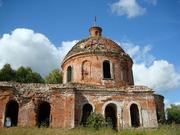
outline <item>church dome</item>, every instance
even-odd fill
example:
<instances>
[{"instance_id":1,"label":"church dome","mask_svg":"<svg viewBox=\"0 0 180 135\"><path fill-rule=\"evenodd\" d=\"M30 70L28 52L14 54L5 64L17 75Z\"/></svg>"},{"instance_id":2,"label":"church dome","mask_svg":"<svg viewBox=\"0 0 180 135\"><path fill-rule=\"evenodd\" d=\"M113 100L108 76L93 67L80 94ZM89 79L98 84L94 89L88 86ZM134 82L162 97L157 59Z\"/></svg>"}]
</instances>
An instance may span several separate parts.
<instances>
[{"instance_id":1,"label":"church dome","mask_svg":"<svg viewBox=\"0 0 180 135\"><path fill-rule=\"evenodd\" d=\"M68 52L63 61L61 66L64 73L63 78L63 83L67 83L69 82L85 84L98 85L108 87L117 87L127 85L132 85L134 84L133 79L132 68L133 62L129 55L115 42L110 39L106 38L102 36L102 28L100 27L94 26L89 29L90 35L89 37L81 40L73 46L71 50Z\"/></svg>"},{"instance_id":2,"label":"church dome","mask_svg":"<svg viewBox=\"0 0 180 135\"><path fill-rule=\"evenodd\" d=\"M80 54L89 53L111 53L116 54L127 55L123 49L116 43L110 39L106 38L101 36L102 28L98 27L92 27L89 29L90 35L90 37L80 40L79 42L75 44L65 57L64 60L64 61L72 56ZM95 32L93 31L95 28Z\"/></svg>"}]
</instances>

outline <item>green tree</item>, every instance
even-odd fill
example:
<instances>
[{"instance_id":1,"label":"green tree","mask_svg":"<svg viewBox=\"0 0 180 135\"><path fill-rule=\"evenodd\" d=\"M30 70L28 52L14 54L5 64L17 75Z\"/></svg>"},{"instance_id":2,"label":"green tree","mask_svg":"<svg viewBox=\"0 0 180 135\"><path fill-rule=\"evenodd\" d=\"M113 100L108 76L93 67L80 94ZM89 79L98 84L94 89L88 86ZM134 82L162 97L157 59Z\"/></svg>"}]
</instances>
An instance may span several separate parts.
<instances>
[{"instance_id":1,"label":"green tree","mask_svg":"<svg viewBox=\"0 0 180 135\"><path fill-rule=\"evenodd\" d=\"M16 74L16 80L17 82L26 83L43 83L44 81L40 74L36 73L37 72L32 72L32 69L29 67L24 68L26 67L21 67L17 69Z\"/></svg>"},{"instance_id":2,"label":"green tree","mask_svg":"<svg viewBox=\"0 0 180 135\"><path fill-rule=\"evenodd\" d=\"M167 113L168 124L169 123L173 123L180 124L180 105L173 105L173 104L168 108L166 109Z\"/></svg>"},{"instance_id":3,"label":"green tree","mask_svg":"<svg viewBox=\"0 0 180 135\"><path fill-rule=\"evenodd\" d=\"M59 69L55 69L51 71L48 75L48 76L45 77L45 81L46 83L55 84L62 83L62 71L59 70Z\"/></svg>"},{"instance_id":4,"label":"green tree","mask_svg":"<svg viewBox=\"0 0 180 135\"><path fill-rule=\"evenodd\" d=\"M12 69L10 64L5 64L1 70L0 71L0 81L14 81L16 76L16 71Z\"/></svg>"}]
</instances>

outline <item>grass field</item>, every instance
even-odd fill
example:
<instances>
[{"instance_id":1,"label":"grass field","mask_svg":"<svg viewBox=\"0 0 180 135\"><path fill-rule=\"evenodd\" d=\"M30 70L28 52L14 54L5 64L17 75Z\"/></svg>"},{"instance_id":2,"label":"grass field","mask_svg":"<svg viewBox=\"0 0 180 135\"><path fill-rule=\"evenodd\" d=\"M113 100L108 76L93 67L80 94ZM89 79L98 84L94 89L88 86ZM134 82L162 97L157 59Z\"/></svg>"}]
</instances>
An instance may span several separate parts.
<instances>
[{"instance_id":1,"label":"grass field","mask_svg":"<svg viewBox=\"0 0 180 135\"><path fill-rule=\"evenodd\" d=\"M165 125L161 126L157 129L128 129L117 132L111 129L105 128L107 129L102 129L98 130L83 128L77 128L69 130L58 129L44 128L6 128L0 129L0 135L180 135L180 125Z\"/></svg>"}]
</instances>

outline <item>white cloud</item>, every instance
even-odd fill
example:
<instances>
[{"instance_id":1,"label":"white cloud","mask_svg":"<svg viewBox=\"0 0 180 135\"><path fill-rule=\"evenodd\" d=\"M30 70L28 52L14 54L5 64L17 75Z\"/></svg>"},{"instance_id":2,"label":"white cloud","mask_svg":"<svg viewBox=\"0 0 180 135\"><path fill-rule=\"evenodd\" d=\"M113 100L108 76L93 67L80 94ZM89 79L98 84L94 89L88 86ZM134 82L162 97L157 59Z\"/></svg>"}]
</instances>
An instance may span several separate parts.
<instances>
[{"instance_id":1,"label":"white cloud","mask_svg":"<svg viewBox=\"0 0 180 135\"><path fill-rule=\"evenodd\" d=\"M133 68L134 80L136 85L144 85L159 91L171 90L173 89L180 88L180 73L176 71L174 65L165 60L159 60L154 57L151 53L151 46L149 45L143 46L145 47L140 47L139 45L135 45L132 43L126 42L122 42L121 44L124 49L125 47L126 52L133 58L134 63Z\"/></svg>"},{"instance_id":2,"label":"white cloud","mask_svg":"<svg viewBox=\"0 0 180 135\"><path fill-rule=\"evenodd\" d=\"M174 104L176 105L180 105L180 100L179 102L175 102Z\"/></svg>"},{"instance_id":3,"label":"white cloud","mask_svg":"<svg viewBox=\"0 0 180 135\"><path fill-rule=\"evenodd\" d=\"M64 57L67 53L78 40L70 41L65 41L61 43L59 47L57 47L49 41L49 39L44 35L40 33L36 33L29 29L17 28L12 33L8 34L4 34L0 39L0 69L4 64L8 63L12 65L12 67L16 69L21 66L30 66L35 71L40 73L44 75L48 74L51 70L55 68L59 68ZM133 59L134 63L133 69L135 84L138 85L145 85L155 89L156 90L170 90L180 88L180 73L176 71L174 65L165 60L159 60L154 57L151 52L151 46L147 45L143 47L139 45L136 45L130 42L123 42L119 43Z\"/></svg>"},{"instance_id":4,"label":"white cloud","mask_svg":"<svg viewBox=\"0 0 180 135\"><path fill-rule=\"evenodd\" d=\"M146 9L142 7L138 4L136 0L119 0L119 1L112 4L111 7L112 12L117 14L118 15L122 16L123 15L127 15L128 18L133 18L139 16L144 15L146 11Z\"/></svg>"},{"instance_id":5,"label":"white cloud","mask_svg":"<svg viewBox=\"0 0 180 135\"><path fill-rule=\"evenodd\" d=\"M135 63L133 67L134 72L135 82L138 85L142 85L142 84L158 90L171 90L180 87L180 73L177 73L175 70L174 65L173 65L169 63L165 60L155 60L152 65L148 66L147 67L144 63L140 64Z\"/></svg>"},{"instance_id":6,"label":"white cloud","mask_svg":"<svg viewBox=\"0 0 180 135\"><path fill-rule=\"evenodd\" d=\"M147 65L153 64L152 63L155 59L155 57L150 53L151 49L151 46L149 45L143 46L145 47L141 47L138 45L134 45L133 43L129 42L122 42L121 44L126 51L133 59L135 63L145 63Z\"/></svg>"},{"instance_id":7,"label":"white cloud","mask_svg":"<svg viewBox=\"0 0 180 135\"><path fill-rule=\"evenodd\" d=\"M44 75L48 74L51 70L55 68L59 68L60 64L60 63L65 55L68 51L77 41L70 41L62 42L62 45L58 48L53 45L46 36L40 33L36 33L29 29L19 28L14 30L11 34L4 34L0 40L0 67L1 69L4 64L8 63L12 65L12 67L16 69L21 66L29 66L35 71L40 73Z\"/></svg>"}]
</instances>

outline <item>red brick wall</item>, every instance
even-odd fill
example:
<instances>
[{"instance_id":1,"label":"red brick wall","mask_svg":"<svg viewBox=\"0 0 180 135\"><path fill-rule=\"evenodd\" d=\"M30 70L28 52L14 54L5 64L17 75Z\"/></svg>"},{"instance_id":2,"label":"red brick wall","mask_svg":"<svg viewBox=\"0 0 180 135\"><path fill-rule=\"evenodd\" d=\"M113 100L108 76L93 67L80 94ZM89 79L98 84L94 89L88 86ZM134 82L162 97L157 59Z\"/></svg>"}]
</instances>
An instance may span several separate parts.
<instances>
[{"instance_id":1,"label":"red brick wall","mask_svg":"<svg viewBox=\"0 0 180 135\"><path fill-rule=\"evenodd\" d=\"M72 66L73 69L72 82L80 83L84 84L101 85L108 87L118 87L129 84L131 85L134 84L133 80L132 69L132 65L131 61L126 61L126 65L125 66L123 60L120 59L124 59L118 56L111 56L91 54L84 54L86 55L75 56L68 60L64 63L62 68L64 73L63 76L63 82L66 83L67 81L67 70L68 66ZM112 63L110 64L111 70L111 79L104 79L103 76L103 62L104 60L108 60ZM88 80L83 80L82 66L84 62L85 61L89 61L87 62L91 63L90 69L88 75L89 75ZM127 73L128 78L127 81L123 81L122 76L122 68L126 68L128 70Z\"/></svg>"}]
</instances>

